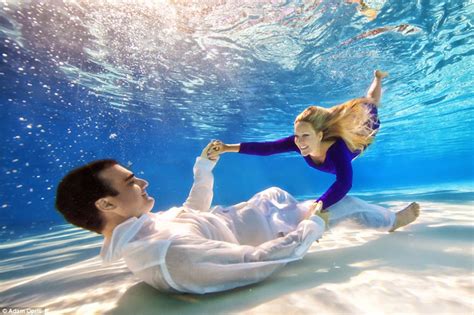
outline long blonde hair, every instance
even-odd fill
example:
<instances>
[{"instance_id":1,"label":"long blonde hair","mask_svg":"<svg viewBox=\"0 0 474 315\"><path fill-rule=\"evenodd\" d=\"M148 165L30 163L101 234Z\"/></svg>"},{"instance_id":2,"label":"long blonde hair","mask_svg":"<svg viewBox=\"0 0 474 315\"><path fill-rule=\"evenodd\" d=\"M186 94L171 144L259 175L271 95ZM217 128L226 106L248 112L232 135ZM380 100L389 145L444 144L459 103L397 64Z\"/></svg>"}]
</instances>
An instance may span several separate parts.
<instances>
[{"instance_id":1,"label":"long blonde hair","mask_svg":"<svg viewBox=\"0 0 474 315\"><path fill-rule=\"evenodd\" d=\"M373 118L368 107L363 104L368 103L372 103L371 99L365 98L359 98L350 100L342 104L334 106L330 108L325 108L317 106L311 106L307 108L295 118L295 122L305 122L310 123L316 132L323 131L323 136L322 141L331 141L341 137L352 152L358 151L362 152L373 140L376 132L372 127L374 122L372 120Z\"/></svg>"}]
</instances>

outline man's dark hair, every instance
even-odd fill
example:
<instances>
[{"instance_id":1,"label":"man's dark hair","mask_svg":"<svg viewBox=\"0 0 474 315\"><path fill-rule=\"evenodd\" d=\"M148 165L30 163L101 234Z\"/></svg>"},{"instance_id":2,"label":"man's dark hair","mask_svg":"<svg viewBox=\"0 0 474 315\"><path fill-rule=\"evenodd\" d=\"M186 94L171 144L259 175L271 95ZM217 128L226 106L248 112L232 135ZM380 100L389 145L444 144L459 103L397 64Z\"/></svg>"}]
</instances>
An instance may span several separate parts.
<instances>
[{"instance_id":1,"label":"man's dark hair","mask_svg":"<svg viewBox=\"0 0 474 315\"><path fill-rule=\"evenodd\" d=\"M108 196L115 196L119 194L109 183L103 180L97 175L102 171L119 163L116 160L109 159L95 161L83 166L70 171L60 182L57 189L55 206L68 222L88 230L101 234L104 226L104 221L98 209L96 208L95 203L98 199Z\"/></svg>"}]
</instances>

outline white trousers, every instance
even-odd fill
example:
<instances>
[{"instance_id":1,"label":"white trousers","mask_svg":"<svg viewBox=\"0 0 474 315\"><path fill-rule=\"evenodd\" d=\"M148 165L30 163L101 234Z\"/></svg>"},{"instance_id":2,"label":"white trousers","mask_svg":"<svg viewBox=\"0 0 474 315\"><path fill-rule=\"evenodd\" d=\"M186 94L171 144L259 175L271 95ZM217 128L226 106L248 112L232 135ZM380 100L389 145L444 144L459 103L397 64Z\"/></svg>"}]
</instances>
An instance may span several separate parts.
<instances>
[{"instance_id":1,"label":"white trousers","mask_svg":"<svg viewBox=\"0 0 474 315\"><path fill-rule=\"evenodd\" d=\"M220 212L228 218L234 232L240 244L251 245L257 245L294 230L298 224L306 215L313 200L299 202L287 192L277 187L271 187L255 195L247 201L225 208L215 209L214 211ZM327 209L330 213L329 220L329 227L333 227L345 221L350 220L357 223L363 227L385 231L389 230L393 227L395 220L395 213L381 206L370 204L358 198L347 196Z\"/></svg>"}]
</instances>

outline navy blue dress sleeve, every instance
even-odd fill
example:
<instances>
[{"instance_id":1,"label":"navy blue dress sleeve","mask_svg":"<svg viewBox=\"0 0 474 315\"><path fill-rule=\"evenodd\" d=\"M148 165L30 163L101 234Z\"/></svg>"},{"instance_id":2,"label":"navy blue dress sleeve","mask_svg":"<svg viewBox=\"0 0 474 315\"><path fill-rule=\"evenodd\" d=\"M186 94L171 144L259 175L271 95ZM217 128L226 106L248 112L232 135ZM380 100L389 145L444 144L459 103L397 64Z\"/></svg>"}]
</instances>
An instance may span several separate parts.
<instances>
[{"instance_id":1,"label":"navy blue dress sleeve","mask_svg":"<svg viewBox=\"0 0 474 315\"><path fill-rule=\"evenodd\" d=\"M352 159L353 155L343 140L339 139L330 147L327 153L326 159L330 159L333 163L335 167L336 180L322 196L316 201L322 201L324 209L325 209L336 203L344 197L350 190L352 186L353 173L352 166Z\"/></svg>"},{"instance_id":2,"label":"navy blue dress sleeve","mask_svg":"<svg viewBox=\"0 0 474 315\"><path fill-rule=\"evenodd\" d=\"M288 137L273 141L265 142L251 142L241 143L239 153L253 155L266 156L281 153L293 151L299 151L294 141L294 135Z\"/></svg>"}]
</instances>

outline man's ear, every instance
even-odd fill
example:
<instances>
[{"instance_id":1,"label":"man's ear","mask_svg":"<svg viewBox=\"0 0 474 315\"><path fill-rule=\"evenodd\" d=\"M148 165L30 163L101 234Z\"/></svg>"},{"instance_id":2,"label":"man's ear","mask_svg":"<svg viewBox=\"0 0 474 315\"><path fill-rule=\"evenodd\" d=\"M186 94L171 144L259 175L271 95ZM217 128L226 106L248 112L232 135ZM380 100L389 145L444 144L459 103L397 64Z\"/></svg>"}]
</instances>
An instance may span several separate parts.
<instances>
[{"instance_id":1,"label":"man's ear","mask_svg":"<svg viewBox=\"0 0 474 315\"><path fill-rule=\"evenodd\" d=\"M107 212L115 209L116 207L115 205L108 200L109 199L105 197L99 199L95 202L95 206L101 211Z\"/></svg>"}]
</instances>

